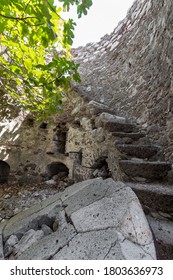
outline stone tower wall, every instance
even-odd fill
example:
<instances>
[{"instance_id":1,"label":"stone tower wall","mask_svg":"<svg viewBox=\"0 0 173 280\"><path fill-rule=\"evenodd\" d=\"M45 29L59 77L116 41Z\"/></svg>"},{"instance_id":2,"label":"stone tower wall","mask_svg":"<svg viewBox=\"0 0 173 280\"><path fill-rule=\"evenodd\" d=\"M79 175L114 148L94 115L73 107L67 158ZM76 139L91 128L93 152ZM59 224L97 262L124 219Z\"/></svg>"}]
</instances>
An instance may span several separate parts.
<instances>
[{"instance_id":1,"label":"stone tower wall","mask_svg":"<svg viewBox=\"0 0 173 280\"><path fill-rule=\"evenodd\" d=\"M167 159L173 160L173 55L173 0L137 0L129 11L126 17L111 34L103 37L99 43L94 43L88 44L84 47L73 50L75 61L80 63L80 72L82 80L81 88L92 98L107 105L117 113L135 120L144 128L152 139L159 145L164 146Z\"/></svg>"}]
</instances>

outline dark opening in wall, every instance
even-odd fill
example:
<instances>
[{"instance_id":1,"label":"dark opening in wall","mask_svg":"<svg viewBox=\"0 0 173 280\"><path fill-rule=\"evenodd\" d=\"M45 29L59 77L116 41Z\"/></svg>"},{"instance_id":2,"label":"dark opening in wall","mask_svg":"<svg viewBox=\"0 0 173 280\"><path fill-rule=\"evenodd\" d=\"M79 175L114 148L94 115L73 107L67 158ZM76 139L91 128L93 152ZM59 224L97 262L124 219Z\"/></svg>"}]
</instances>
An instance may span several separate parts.
<instances>
[{"instance_id":1,"label":"dark opening in wall","mask_svg":"<svg viewBox=\"0 0 173 280\"><path fill-rule=\"evenodd\" d=\"M93 176L94 178L98 177L102 177L104 179L111 177L111 172L109 171L108 164L106 160L106 158L102 157L98 159L97 159L95 163L93 164L92 168L94 169Z\"/></svg>"},{"instance_id":2,"label":"dark opening in wall","mask_svg":"<svg viewBox=\"0 0 173 280\"><path fill-rule=\"evenodd\" d=\"M58 162L54 162L50 164L47 167L47 175L48 179L50 179L55 175L60 175L66 177L67 177L69 173L69 169L68 168L65 164Z\"/></svg>"},{"instance_id":3,"label":"dark opening in wall","mask_svg":"<svg viewBox=\"0 0 173 280\"><path fill-rule=\"evenodd\" d=\"M39 128L43 129L47 129L48 125L47 123L43 122L42 122L39 127Z\"/></svg>"},{"instance_id":4,"label":"dark opening in wall","mask_svg":"<svg viewBox=\"0 0 173 280\"><path fill-rule=\"evenodd\" d=\"M6 162L2 160L0 160L0 184L2 184L8 182L8 179L10 171L10 165Z\"/></svg>"},{"instance_id":5,"label":"dark opening in wall","mask_svg":"<svg viewBox=\"0 0 173 280\"><path fill-rule=\"evenodd\" d=\"M56 128L54 137L53 141L54 140L57 147L57 153L65 154L66 143L67 133L66 125L64 124L62 125L58 125Z\"/></svg>"}]
</instances>

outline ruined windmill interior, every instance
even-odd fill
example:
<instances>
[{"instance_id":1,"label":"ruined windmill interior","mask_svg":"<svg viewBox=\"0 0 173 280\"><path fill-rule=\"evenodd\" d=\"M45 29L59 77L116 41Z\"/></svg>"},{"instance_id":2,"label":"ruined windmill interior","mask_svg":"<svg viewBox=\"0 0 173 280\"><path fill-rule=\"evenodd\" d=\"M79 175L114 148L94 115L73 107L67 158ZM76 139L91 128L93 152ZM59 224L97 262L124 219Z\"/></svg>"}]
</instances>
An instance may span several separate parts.
<instances>
[{"instance_id":1,"label":"ruined windmill interior","mask_svg":"<svg viewBox=\"0 0 173 280\"><path fill-rule=\"evenodd\" d=\"M90 43L83 47L72 49L73 60L80 64L79 71L81 78L81 84L74 83L63 99L64 112L54 116L52 122L37 122L31 114L10 105L5 107L0 104L0 259L173 259L173 106L173 4L172 0L136 0L124 18L110 35L105 35L98 43Z\"/></svg>"}]
</instances>

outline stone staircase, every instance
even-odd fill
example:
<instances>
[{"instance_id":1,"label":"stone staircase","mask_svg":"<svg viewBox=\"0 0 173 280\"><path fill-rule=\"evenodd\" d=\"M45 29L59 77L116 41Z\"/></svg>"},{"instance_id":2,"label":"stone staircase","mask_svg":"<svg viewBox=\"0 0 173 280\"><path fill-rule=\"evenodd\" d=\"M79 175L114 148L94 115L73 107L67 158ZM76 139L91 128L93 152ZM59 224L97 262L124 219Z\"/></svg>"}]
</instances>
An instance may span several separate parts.
<instances>
[{"instance_id":1,"label":"stone staircase","mask_svg":"<svg viewBox=\"0 0 173 280\"><path fill-rule=\"evenodd\" d=\"M102 127L105 131L105 134L110 134L112 138L111 140L115 148L115 150L119 152L118 161L115 162L119 164L119 169L124 174L123 181L129 181L146 183L161 182L168 182L169 178L169 173L172 172L172 163L165 161L164 154L162 147L155 145L148 137L145 132L141 130L141 127L137 124L124 117L115 115L115 112L111 111L110 108L105 105L98 102L91 100L83 91L82 93L78 87L77 91L81 96L82 101L77 100L77 101L72 112L72 116L79 121L83 117L87 117L92 120L94 128L98 128Z\"/></svg>"},{"instance_id":2,"label":"stone staircase","mask_svg":"<svg viewBox=\"0 0 173 280\"><path fill-rule=\"evenodd\" d=\"M119 166L120 170L127 176L124 176L125 181L144 182L157 182L161 180L166 180L167 175L172 168L172 164L164 161L164 154L162 148L151 143L145 134L146 133L140 132L139 127L135 124L130 122L125 118L120 117L107 113L103 112L96 119L96 127L101 126L113 136L115 147L120 153Z\"/></svg>"},{"instance_id":3,"label":"stone staircase","mask_svg":"<svg viewBox=\"0 0 173 280\"><path fill-rule=\"evenodd\" d=\"M159 249L161 253L161 259L168 258L168 259L173 258L173 234L172 237L172 241L170 242L171 230L173 233L173 188L170 181L170 174L172 171L172 164L164 160L164 152L162 147L155 145L150 141L145 133L140 131L140 127L125 118L119 117L100 109L100 111L92 109L92 119L94 115L95 123L96 127L102 126L108 133L110 133L114 140L115 149L120 152L120 158L118 159L119 169L123 175L123 179L134 191L140 200L149 223L155 235ZM168 228L165 228L165 224L168 224ZM89 101L89 109L91 105ZM97 115L93 113L97 111ZM162 234L159 232L161 228ZM164 237L169 235L169 238ZM98 108L101 104L96 106Z\"/></svg>"}]
</instances>

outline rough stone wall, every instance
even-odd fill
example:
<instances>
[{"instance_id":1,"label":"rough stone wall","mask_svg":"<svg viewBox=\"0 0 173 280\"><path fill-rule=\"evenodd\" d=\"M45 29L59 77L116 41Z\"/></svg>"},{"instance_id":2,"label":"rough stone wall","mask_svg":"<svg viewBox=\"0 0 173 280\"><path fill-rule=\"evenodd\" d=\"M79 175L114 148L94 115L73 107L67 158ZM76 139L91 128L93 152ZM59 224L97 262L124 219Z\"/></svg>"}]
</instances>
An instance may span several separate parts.
<instances>
[{"instance_id":1,"label":"rough stone wall","mask_svg":"<svg viewBox=\"0 0 173 280\"><path fill-rule=\"evenodd\" d=\"M135 120L147 131L149 136L154 139L155 143L164 146L167 159L173 161L173 111L172 107L173 103L173 60L172 56L173 50L173 35L172 31L173 25L173 0L138 0L133 5L126 17L111 34L103 37L99 43L88 44L85 47L74 50L74 57L75 61L81 63L80 70L82 81L81 88L89 94L94 99L107 105L119 114L123 116L127 116Z\"/></svg>"},{"instance_id":2,"label":"rough stone wall","mask_svg":"<svg viewBox=\"0 0 173 280\"><path fill-rule=\"evenodd\" d=\"M29 115L25 112L20 111L16 116L12 116L12 114L10 118L1 117L0 122L0 159L8 162L11 168L10 176L11 176L10 180L13 181L17 180L20 183L39 183L44 179L41 175L45 173L48 165L54 162L64 163L71 171L73 166L73 161L63 153L59 153L58 148L56 136L56 132L57 128L55 124L44 128L38 123ZM69 177L73 177L71 173L69 173Z\"/></svg>"},{"instance_id":3,"label":"rough stone wall","mask_svg":"<svg viewBox=\"0 0 173 280\"><path fill-rule=\"evenodd\" d=\"M94 103L85 96L81 96L78 91L72 90L70 94L70 99L64 103L70 103L70 107L66 113L68 117L64 115L60 118L56 117L55 122L46 126L35 122L33 118L25 113L21 112L15 118L7 119L2 118L0 125L1 130L0 153L0 159L7 161L11 168L10 177L11 182L17 181L20 183L39 183L48 179L46 173L50 164L55 163L62 163L68 168L69 172L68 177L76 182L90 178L101 177L105 178L110 177L116 180L123 180L125 176L119 169L118 161L121 157L121 153L115 146L115 142L116 138L104 128L99 120L100 112L111 112L108 107L99 103Z\"/></svg>"}]
</instances>

